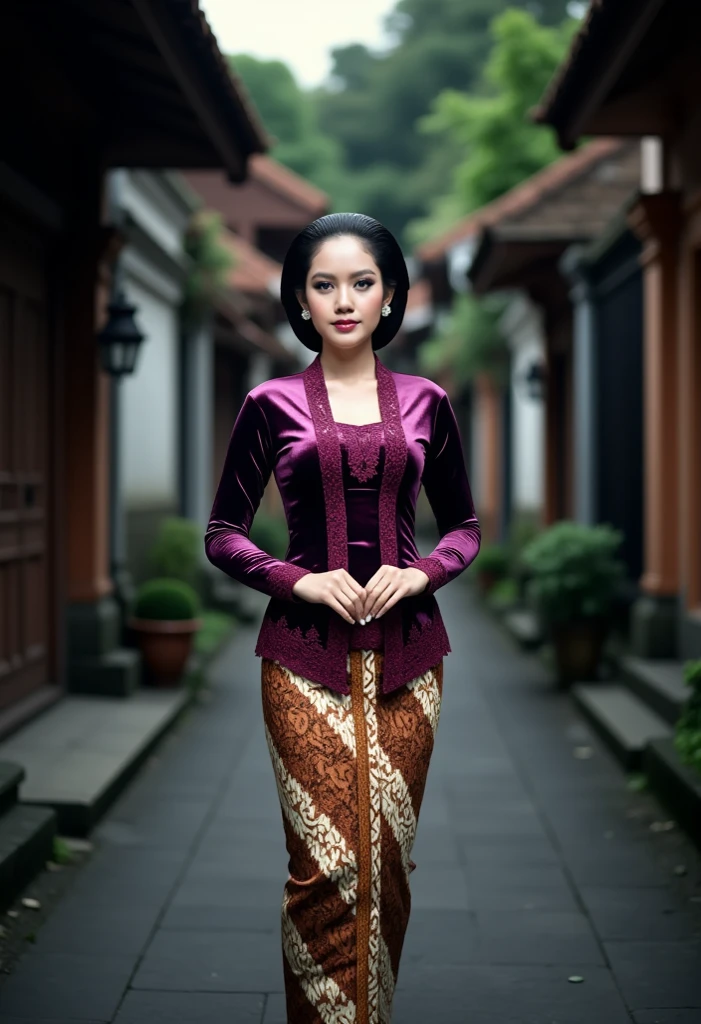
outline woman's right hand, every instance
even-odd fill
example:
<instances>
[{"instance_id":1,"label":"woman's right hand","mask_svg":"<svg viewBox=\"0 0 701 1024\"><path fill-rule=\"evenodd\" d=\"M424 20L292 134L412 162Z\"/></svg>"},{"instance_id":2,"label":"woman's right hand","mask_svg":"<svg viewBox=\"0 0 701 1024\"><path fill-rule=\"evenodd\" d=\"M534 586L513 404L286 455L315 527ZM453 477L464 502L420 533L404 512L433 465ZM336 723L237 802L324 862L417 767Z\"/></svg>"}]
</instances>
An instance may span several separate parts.
<instances>
[{"instance_id":1,"label":"woman's right hand","mask_svg":"<svg viewBox=\"0 0 701 1024\"><path fill-rule=\"evenodd\" d=\"M367 591L343 568L319 573L307 573L296 582L292 591L295 596L311 603L324 603L340 614L348 623L355 624L362 616Z\"/></svg>"}]
</instances>

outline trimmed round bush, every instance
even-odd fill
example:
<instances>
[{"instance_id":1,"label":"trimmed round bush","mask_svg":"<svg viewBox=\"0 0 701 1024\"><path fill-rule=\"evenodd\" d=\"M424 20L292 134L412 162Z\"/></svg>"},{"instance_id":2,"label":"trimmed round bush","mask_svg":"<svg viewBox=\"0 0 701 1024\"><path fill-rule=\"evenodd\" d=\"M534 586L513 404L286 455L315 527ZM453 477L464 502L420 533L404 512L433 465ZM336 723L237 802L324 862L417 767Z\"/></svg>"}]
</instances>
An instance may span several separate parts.
<instances>
[{"instance_id":1,"label":"trimmed round bush","mask_svg":"<svg viewBox=\"0 0 701 1024\"><path fill-rule=\"evenodd\" d=\"M147 581L140 586L136 598L134 612L135 618L167 621L195 619L200 612L200 603L196 591L188 584L181 580L163 577Z\"/></svg>"},{"instance_id":2,"label":"trimmed round bush","mask_svg":"<svg viewBox=\"0 0 701 1024\"><path fill-rule=\"evenodd\" d=\"M198 566L201 560L202 532L199 524L185 517L169 516L161 522L156 539L150 552L151 570L156 577L180 579L190 583L195 582Z\"/></svg>"},{"instance_id":3,"label":"trimmed round bush","mask_svg":"<svg viewBox=\"0 0 701 1024\"><path fill-rule=\"evenodd\" d=\"M560 622L606 615L610 610L625 571L624 565L616 556L624 534L608 524L588 525L568 520L561 520L544 530L523 549L522 558L532 575L527 589L547 621Z\"/></svg>"}]
</instances>

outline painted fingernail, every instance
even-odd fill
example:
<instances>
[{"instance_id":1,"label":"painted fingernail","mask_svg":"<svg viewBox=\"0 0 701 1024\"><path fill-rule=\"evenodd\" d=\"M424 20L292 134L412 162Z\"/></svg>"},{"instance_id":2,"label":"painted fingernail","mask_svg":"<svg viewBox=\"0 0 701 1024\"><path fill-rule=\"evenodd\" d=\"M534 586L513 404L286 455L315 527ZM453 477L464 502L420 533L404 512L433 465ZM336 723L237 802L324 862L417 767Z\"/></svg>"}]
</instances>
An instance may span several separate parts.
<instances>
[{"instance_id":1,"label":"painted fingernail","mask_svg":"<svg viewBox=\"0 0 701 1024\"><path fill-rule=\"evenodd\" d=\"M369 622L372 618L373 616L371 614L366 617L366 622Z\"/></svg>"},{"instance_id":2,"label":"painted fingernail","mask_svg":"<svg viewBox=\"0 0 701 1024\"><path fill-rule=\"evenodd\" d=\"M363 618L362 618L358 621L361 622L359 623L364 625L366 620Z\"/></svg>"}]
</instances>

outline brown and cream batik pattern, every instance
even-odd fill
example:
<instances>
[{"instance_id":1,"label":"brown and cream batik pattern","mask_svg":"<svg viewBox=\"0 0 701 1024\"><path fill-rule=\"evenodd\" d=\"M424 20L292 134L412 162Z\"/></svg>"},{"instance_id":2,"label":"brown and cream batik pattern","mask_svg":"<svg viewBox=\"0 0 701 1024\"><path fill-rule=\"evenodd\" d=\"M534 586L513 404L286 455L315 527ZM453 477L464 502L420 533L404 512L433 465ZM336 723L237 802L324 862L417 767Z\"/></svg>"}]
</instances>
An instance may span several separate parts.
<instances>
[{"instance_id":1,"label":"brown and cream batik pattern","mask_svg":"<svg viewBox=\"0 0 701 1024\"><path fill-rule=\"evenodd\" d=\"M263 719L279 792L289 860L289 877L285 885L282 912L282 939L288 1022L294 1024L388 1024L410 908L409 873L415 868L411 853L441 706L443 661L406 685L384 696L380 691L384 655L377 650L353 650L347 655L351 694L339 694L264 657L262 664Z\"/></svg>"}]
</instances>

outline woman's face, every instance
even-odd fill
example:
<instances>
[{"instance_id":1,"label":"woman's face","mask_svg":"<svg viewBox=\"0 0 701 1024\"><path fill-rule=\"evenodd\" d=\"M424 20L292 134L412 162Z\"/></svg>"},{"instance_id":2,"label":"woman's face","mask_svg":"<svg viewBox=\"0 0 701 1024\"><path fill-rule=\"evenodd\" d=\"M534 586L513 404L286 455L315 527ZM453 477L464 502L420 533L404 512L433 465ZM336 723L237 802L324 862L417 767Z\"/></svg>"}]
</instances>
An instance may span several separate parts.
<instances>
[{"instance_id":1,"label":"woman's face","mask_svg":"<svg viewBox=\"0 0 701 1024\"><path fill-rule=\"evenodd\" d=\"M304 296L299 294L300 304L311 312L312 322L325 344L344 349L356 348L369 341L379 322L383 303L391 301L392 289L384 290L381 273L374 259L363 246L361 240L351 234L326 239L312 260L307 276Z\"/></svg>"}]
</instances>

